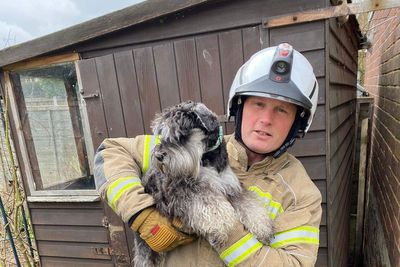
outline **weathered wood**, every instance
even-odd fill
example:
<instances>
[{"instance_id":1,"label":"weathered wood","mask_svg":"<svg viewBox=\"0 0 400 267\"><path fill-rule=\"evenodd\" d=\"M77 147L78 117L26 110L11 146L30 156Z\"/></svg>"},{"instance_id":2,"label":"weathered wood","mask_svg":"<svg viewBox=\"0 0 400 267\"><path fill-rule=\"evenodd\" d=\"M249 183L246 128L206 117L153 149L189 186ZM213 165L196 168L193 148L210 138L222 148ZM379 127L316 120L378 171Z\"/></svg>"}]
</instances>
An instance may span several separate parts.
<instances>
[{"instance_id":1,"label":"weathered wood","mask_svg":"<svg viewBox=\"0 0 400 267\"><path fill-rule=\"evenodd\" d=\"M31 212L32 223L35 225L65 225L98 226L102 226L103 213L102 210L76 209L78 210L64 209L49 209L44 208L40 209L32 209Z\"/></svg>"},{"instance_id":2,"label":"weathered wood","mask_svg":"<svg viewBox=\"0 0 400 267\"><path fill-rule=\"evenodd\" d=\"M356 75L357 71L357 62L355 62L352 56L348 53L346 49L343 49L342 45L334 34L330 30L329 37L329 44L330 42L329 49L329 54L331 58L338 62L339 62L351 71L353 75Z\"/></svg>"},{"instance_id":3,"label":"weathered wood","mask_svg":"<svg viewBox=\"0 0 400 267\"><path fill-rule=\"evenodd\" d=\"M63 202L46 202L46 199L50 198L48 197L44 197L45 201L32 202L28 202L29 208L32 209L84 209L101 210L103 206L102 202L101 201L93 202L89 202L79 201L73 202L75 201L69 202L65 197ZM74 200L72 197L71 198Z\"/></svg>"},{"instance_id":4,"label":"weathered wood","mask_svg":"<svg viewBox=\"0 0 400 267\"><path fill-rule=\"evenodd\" d=\"M157 86L153 55L151 47L146 47L144 48L139 48L134 50L134 55L138 85L142 107L141 105L144 123L145 133L151 134L150 122L154 117L155 114L161 111L161 107L159 94Z\"/></svg>"},{"instance_id":5,"label":"weathered wood","mask_svg":"<svg viewBox=\"0 0 400 267\"><path fill-rule=\"evenodd\" d=\"M325 132L323 131L319 131L317 132L311 132L306 135L303 139L299 139L297 140L295 145L288 150L291 153L297 157L310 156L320 156L324 155L326 151L325 142Z\"/></svg>"},{"instance_id":6,"label":"weathered wood","mask_svg":"<svg viewBox=\"0 0 400 267\"><path fill-rule=\"evenodd\" d=\"M331 127L330 128L330 133L333 133L343 122L347 120L349 116L351 116L353 108L353 106L349 104L344 104L331 109L329 114L330 118Z\"/></svg>"},{"instance_id":7,"label":"weathered wood","mask_svg":"<svg viewBox=\"0 0 400 267\"><path fill-rule=\"evenodd\" d=\"M325 130L326 126L326 122L325 105L318 105L316 111L314 118L309 130L310 132L312 131L316 131Z\"/></svg>"},{"instance_id":8,"label":"weathered wood","mask_svg":"<svg viewBox=\"0 0 400 267\"><path fill-rule=\"evenodd\" d=\"M199 68L199 73L201 89L202 102L206 104L209 108L219 115L225 114L222 87L221 70L219 50L218 41L218 37L215 33L211 35L202 36L196 38L197 55Z\"/></svg>"},{"instance_id":9,"label":"weathered wood","mask_svg":"<svg viewBox=\"0 0 400 267\"><path fill-rule=\"evenodd\" d=\"M356 91L355 87L346 85L343 85L331 84L329 93L330 103L329 107L332 109L341 105L345 105L348 104L356 98Z\"/></svg>"},{"instance_id":10,"label":"weathered wood","mask_svg":"<svg viewBox=\"0 0 400 267\"><path fill-rule=\"evenodd\" d=\"M126 131L128 137L133 137L140 134L144 134L144 125L142 113L141 108L141 102L138 89L135 66L132 52L131 50L125 51L114 54L114 59L120 93L121 99L121 103L123 112Z\"/></svg>"},{"instance_id":11,"label":"weathered wood","mask_svg":"<svg viewBox=\"0 0 400 267\"><path fill-rule=\"evenodd\" d=\"M78 53L69 53L67 54L63 54L51 56L46 56L30 60L23 61L8 65L3 67L4 70L15 71L26 69L39 68L37 67L47 66L51 64L55 64L65 62L72 62L76 61L80 59Z\"/></svg>"},{"instance_id":12,"label":"weathered wood","mask_svg":"<svg viewBox=\"0 0 400 267\"><path fill-rule=\"evenodd\" d=\"M199 75L198 73L197 56L194 38L189 38L191 39L187 39L174 42L174 46L179 87L180 93L181 101L191 100L199 102L201 101Z\"/></svg>"},{"instance_id":13,"label":"weathered wood","mask_svg":"<svg viewBox=\"0 0 400 267\"><path fill-rule=\"evenodd\" d=\"M260 27L258 26L252 26L254 27L243 28L242 30L243 56L244 61L246 61L255 53L261 49L260 40Z\"/></svg>"},{"instance_id":14,"label":"weathered wood","mask_svg":"<svg viewBox=\"0 0 400 267\"><path fill-rule=\"evenodd\" d=\"M343 4L341 5L328 7L311 10L306 10L290 14L286 14L282 16L272 17L265 20L263 22L264 27L272 28L286 25L291 24L295 24L337 17L341 17L351 15L391 8L400 7L400 3L395 0L375 0L371 1L365 1L358 3Z\"/></svg>"},{"instance_id":15,"label":"weathered wood","mask_svg":"<svg viewBox=\"0 0 400 267\"><path fill-rule=\"evenodd\" d=\"M27 196L28 203L29 202L33 202L54 203L63 203L67 202L71 203L76 202L80 203L83 202L95 202L100 200L100 196L89 196L85 195L79 196L58 196L60 195L52 196L45 196L41 195L43 196Z\"/></svg>"},{"instance_id":16,"label":"weathered wood","mask_svg":"<svg viewBox=\"0 0 400 267\"><path fill-rule=\"evenodd\" d=\"M329 19L329 33L333 35L338 39L342 46L342 49L345 49L348 54L352 57L353 61L357 63L357 53L353 53L353 50L356 48L352 42L345 28L339 25L335 19ZM328 41L330 37L328 35Z\"/></svg>"},{"instance_id":17,"label":"weathered wood","mask_svg":"<svg viewBox=\"0 0 400 267\"><path fill-rule=\"evenodd\" d=\"M120 46L126 46L134 44L141 44L149 42L153 42L164 39L178 38L183 36L196 35L247 26L260 25L261 20L267 16L272 16L278 14L283 14L291 11L297 11L300 6L305 9L322 7L326 6L326 2L322 0L311 1L299 0L295 2L286 0L277 4L265 4L264 0L236 0L232 1L212 1L195 9L184 12L157 20L150 21L141 25L138 25L131 30L127 30L123 35L116 33L105 36L96 42L88 42L76 48L79 52L86 52ZM260 34L261 48L269 47L268 29L262 29L260 26Z\"/></svg>"},{"instance_id":18,"label":"weathered wood","mask_svg":"<svg viewBox=\"0 0 400 267\"><path fill-rule=\"evenodd\" d=\"M53 266L62 267L75 267L79 266L84 267L111 267L115 266L111 260L89 259L82 259L58 257L41 256L40 258L41 266L44 267L55 267Z\"/></svg>"},{"instance_id":19,"label":"weathered wood","mask_svg":"<svg viewBox=\"0 0 400 267\"><path fill-rule=\"evenodd\" d=\"M328 267L328 252L326 248L320 248L318 251L318 255L315 266L322 267Z\"/></svg>"},{"instance_id":20,"label":"weathered wood","mask_svg":"<svg viewBox=\"0 0 400 267\"><path fill-rule=\"evenodd\" d=\"M317 78L324 77L325 75L325 51L322 49L318 50L307 51L303 53L302 53L310 62L313 68L314 74L315 74Z\"/></svg>"},{"instance_id":21,"label":"weathered wood","mask_svg":"<svg viewBox=\"0 0 400 267\"><path fill-rule=\"evenodd\" d=\"M326 178L326 172L325 174L326 166L326 160L325 156L312 156L308 157L298 157L298 158L301 162L305 168L311 179L316 180L325 180Z\"/></svg>"},{"instance_id":22,"label":"weathered wood","mask_svg":"<svg viewBox=\"0 0 400 267\"><path fill-rule=\"evenodd\" d=\"M35 225L35 236L36 240L41 241L59 241L74 242L97 243L101 243L108 244L108 230L103 227L96 227L74 226L69 226L39 225Z\"/></svg>"},{"instance_id":23,"label":"weathered wood","mask_svg":"<svg viewBox=\"0 0 400 267\"><path fill-rule=\"evenodd\" d=\"M4 74L5 88L6 92L5 96L9 98L9 110L11 113L15 124L18 137L18 141L20 145L22 159L24 163L26 176L27 175L30 192L32 192L37 189L42 189L43 185L40 173L39 164L36 155L34 143L33 141L27 112L25 102L19 77L15 77L12 84L10 74L7 70ZM13 91L13 85L15 88Z\"/></svg>"},{"instance_id":24,"label":"weathered wood","mask_svg":"<svg viewBox=\"0 0 400 267\"><path fill-rule=\"evenodd\" d=\"M221 66L222 83L223 91L223 97L224 101L223 105L224 109L223 114L225 114L228 103L229 97L229 91L233 80L235 76L237 71L243 63L243 52L242 37L242 33L241 29L223 32L218 35ZM226 132L234 132L234 124L232 123L230 124L226 124Z\"/></svg>"},{"instance_id":25,"label":"weathered wood","mask_svg":"<svg viewBox=\"0 0 400 267\"><path fill-rule=\"evenodd\" d=\"M111 259L110 255L100 254L95 254L95 248L102 248L104 251L108 248L107 244L99 244L95 246L91 243L66 242L46 241L38 241L37 243L39 255L43 256L62 257L78 258L91 259Z\"/></svg>"},{"instance_id":26,"label":"weathered wood","mask_svg":"<svg viewBox=\"0 0 400 267\"><path fill-rule=\"evenodd\" d=\"M326 181L324 180L315 180L313 181L314 183L320 191L322 196L322 203L327 203L327 194Z\"/></svg>"},{"instance_id":27,"label":"weathered wood","mask_svg":"<svg viewBox=\"0 0 400 267\"><path fill-rule=\"evenodd\" d=\"M160 97L161 107L163 109L169 106L174 105L181 102L177 77L174 49L172 43L168 42L161 45L154 46L153 49L155 65L158 88Z\"/></svg>"},{"instance_id":28,"label":"weathered wood","mask_svg":"<svg viewBox=\"0 0 400 267\"><path fill-rule=\"evenodd\" d=\"M326 103L326 81L325 77L319 77L321 78L317 78L317 82L319 87L318 98L318 105L321 105Z\"/></svg>"},{"instance_id":29,"label":"weathered wood","mask_svg":"<svg viewBox=\"0 0 400 267\"><path fill-rule=\"evenodd\" d=\"M119 137L126 136L125 128L123 123L124 119L121 104L117 78L115 70L114 61L113 55L106 55L95 59L97 71L98 78L99 82L100 94L103 104L106 120L108 132L108 137Z\"/></svg>"},{"instance_id":30,"label":"weathered wood","mask_svg":"<svg viewBox=\"0 0 400 267\"><path fill-rule=\"evenodd\" d=\"M324 49L325 45L324 38L320 37L324 35L324 25L325 25L323 21L316 21L318 22L313 22L302 25L292 25L284 27L274 29L270 29L270 45L277 45L283 42L287 42L291 44L294 48L300 52L315 50Z\"/></svg>"},{"instance_id":31,"label":"weathered wood","mask_svg":"<svg viewBox=\"0 0 400 267\"><path fill-rule=\"evenodd\" d=\"M97 148L100 144L108 135L107 127L105 119L103 104L100 97L85 98L87 114L89 119L90 130L92 135L92 139L93 147ZM100 90L95 61L95 59L90 59L86 60L78 61L76 65L77 67L78 82L80 82L79 86L83 97L92 95L96 95L100 96Z\"/></svg>"}]
</instances>

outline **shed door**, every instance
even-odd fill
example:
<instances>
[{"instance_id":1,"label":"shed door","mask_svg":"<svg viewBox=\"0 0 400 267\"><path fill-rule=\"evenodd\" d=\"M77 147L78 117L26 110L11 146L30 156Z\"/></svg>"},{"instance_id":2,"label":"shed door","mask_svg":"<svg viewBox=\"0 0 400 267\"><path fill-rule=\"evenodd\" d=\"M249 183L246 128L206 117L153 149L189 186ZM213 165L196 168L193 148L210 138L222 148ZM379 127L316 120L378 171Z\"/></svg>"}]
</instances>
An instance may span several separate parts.
<instances>
[{"instance_id":1,"label":"shed door","mask_svg":"<svg viewBox=\"0 0 400 267\"><path fill-rule=\"evenodd\" d=\"M80 81L81 95L85 101L93 146L95 150L106 137L122 137L126 136L125 127L123 121L122 109L119 103L114 102L119 99L118 89L114 75L115 75L114 65L110 64L109 57L84 60L77 61L78 80ZM103 253L110 254L113 258L115 266L129 266L133 259L133 237L130 229L111 209L106 202L102 202L105 217L103 222L108 229L109 234L110 250L106 251L98 251L98 253Z\"/></svg>"}]
</instances>

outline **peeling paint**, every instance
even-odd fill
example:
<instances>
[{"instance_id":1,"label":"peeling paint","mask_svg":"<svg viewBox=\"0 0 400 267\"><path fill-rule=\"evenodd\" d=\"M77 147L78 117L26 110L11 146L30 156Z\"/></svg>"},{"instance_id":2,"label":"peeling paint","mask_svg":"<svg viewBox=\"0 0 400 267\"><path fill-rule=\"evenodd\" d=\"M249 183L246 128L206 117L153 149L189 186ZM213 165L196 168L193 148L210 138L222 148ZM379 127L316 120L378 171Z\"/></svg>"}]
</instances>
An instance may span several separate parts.
<instances>
[{"instance_id":1,"label":"peeling paint","mask_svg":"<svg viewBox=\"0 0 400 267\"><path fill-rule=\"evenodd\" d=\"M203 57L210 67L211 67L213 62L211 54L209 53L207 49L204 49L202 53L203 55Z\"/></svg>"}]
</instances>

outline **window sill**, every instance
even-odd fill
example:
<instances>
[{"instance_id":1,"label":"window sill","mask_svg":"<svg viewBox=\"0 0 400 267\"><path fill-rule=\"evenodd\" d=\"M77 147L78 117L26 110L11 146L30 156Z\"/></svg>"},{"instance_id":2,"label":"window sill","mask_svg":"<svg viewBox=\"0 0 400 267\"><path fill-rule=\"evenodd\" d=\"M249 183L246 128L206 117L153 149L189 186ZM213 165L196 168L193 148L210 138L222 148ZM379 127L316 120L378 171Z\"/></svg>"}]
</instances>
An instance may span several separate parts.
<instances>
[{"instance_id":1,"label":"window sill","mask_svg":"<svg viewBox=\"0 0 400 267\"><path fill-rule=\"evenodd\" d=\"M59 203L66 202L71 202L75 203L82 202L96 202L100 201L100 196L28 196L27 199L28 202L37 202L35 203L42 202L48 202L46 203L53 202Z\"/></svg>"}]
</instances>

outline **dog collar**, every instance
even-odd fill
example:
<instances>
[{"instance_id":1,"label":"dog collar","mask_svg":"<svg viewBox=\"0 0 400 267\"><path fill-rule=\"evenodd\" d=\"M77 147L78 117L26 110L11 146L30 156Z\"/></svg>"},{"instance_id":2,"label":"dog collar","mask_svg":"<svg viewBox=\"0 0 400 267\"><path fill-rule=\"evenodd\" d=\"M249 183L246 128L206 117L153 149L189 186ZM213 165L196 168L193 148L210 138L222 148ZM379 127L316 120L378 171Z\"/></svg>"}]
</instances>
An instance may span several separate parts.
<instances>
[{"instance_id":1,"label":"dog collar","mask_svg":"<svg viewBox=\"0 0 400 267\"><path fill-rule=\"evenodd\" d=\"M222 126L219 126L219 131L218 138L215 145L206 151L208 152L212 151L216 149L221 145L223 138L223 130Z\"/></svg>"}]
</instances>

